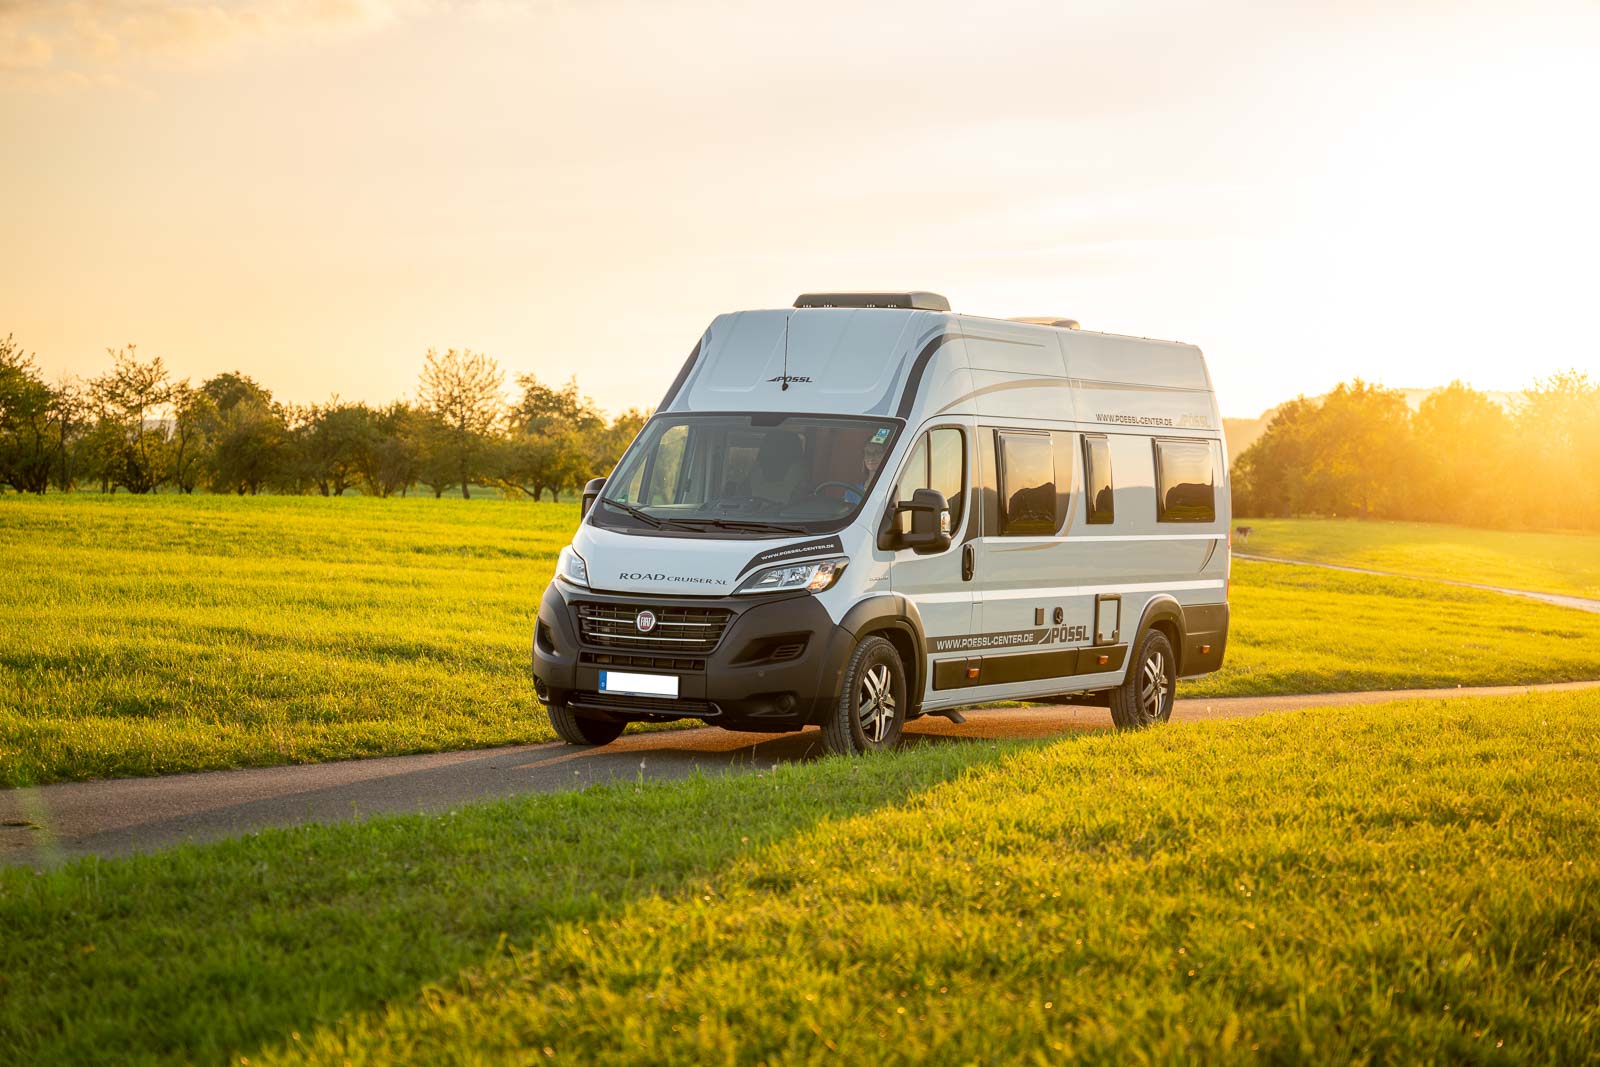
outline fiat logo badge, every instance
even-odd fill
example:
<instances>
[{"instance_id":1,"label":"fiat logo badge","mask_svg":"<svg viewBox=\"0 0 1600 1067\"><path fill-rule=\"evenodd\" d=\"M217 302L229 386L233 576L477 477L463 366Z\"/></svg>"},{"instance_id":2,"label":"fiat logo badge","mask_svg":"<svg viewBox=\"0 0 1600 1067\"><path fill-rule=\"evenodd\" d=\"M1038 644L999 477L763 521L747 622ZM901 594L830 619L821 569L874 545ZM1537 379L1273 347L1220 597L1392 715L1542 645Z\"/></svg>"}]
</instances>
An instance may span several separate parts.
<instances>
[{"instance_id":1,"label":"fiat logo badge","mask_svg":"<svg viewBox=\"0 0 1600 1067\"><path fill-rule=\"evenodd\" d=\"M654 629L657 621L655 615L650 611L646 610L638 613L636 620L636 626L639 632L643 633L647 633Z\"/></svg>"}]
</instances>

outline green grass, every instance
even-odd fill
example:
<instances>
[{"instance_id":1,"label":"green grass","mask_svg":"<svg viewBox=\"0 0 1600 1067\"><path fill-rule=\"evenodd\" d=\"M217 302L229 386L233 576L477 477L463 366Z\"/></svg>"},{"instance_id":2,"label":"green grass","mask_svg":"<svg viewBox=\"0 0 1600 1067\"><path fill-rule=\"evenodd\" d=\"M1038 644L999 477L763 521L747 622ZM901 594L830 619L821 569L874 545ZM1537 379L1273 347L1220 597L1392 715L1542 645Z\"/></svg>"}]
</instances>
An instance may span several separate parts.
<instances>
[{"instance_id":1,"label":"green grass","mask_svg":"<svg viewBox=\"0 0 1600 1067\"><path fill-rule=\"evenodd\" d=\"M1235 537L1235 549L1250 554L1361 567L1423 578L1440 578L1519 589L1600 599L1600 534L1534 533L1479 529L1441 524L1325 519L1240 519L1238 524L1254 527L1247 544Z\"/></svg>"},{"instance_id":2,"label":"green grass","mask_svg":"<svg viewBox=\"0 0 1600 1067\"><path fill-rule=\"evenodd\" d=\"M622 787L472 806L453 814L294 830L113 862L84 861L46 874L0 870L0 1062L58 1063L143 1061L526 1062L1055 1062L1074 1054L1105 1062L1579 1062L1600 1052L1600 695L1588 692L1331 709L1125 734L1074 735L1050 744L928 744L892 756L791 765L769 774Z\"/></svg>"},{"instance_id":3,"label":"green grass","mask_svg":"<svg viewBox=\"0 0 1600 1067\"><path fill-rule=\"evenodd\" d=\"M0 588L0 786L296 762L549 740L552 734L534 696L526 664L539 595L576 519L576 506L481 500L84 496L0 497L0 548L9 570ZM1213 696L1567 680L1600 676L1600 616L1432 584L1241 563L1235 568L1233 629L1224 671L1183 687L1184 695Z\"/></svg>"},{"instance_id":4,"label":"green grass","mask_svg":"<svg viewBox=\"0 0 1600 1067\"><path fill-rule=\"evenodd\" d=\"M1431 582L1344 573L1285 565L1234 561L1233 622L1223 670L1180 686L1179 696L1231 696L1510 684L1600 678L1600 614Z\"/></svg>"},{"instance_id":5,"label":"green grass","mask_svg":"<svg viewBox=\"0 0 1600 1067\"><path fill-rule=\"evenodd\" d=\"M0 549L10 570L0 601L0 784L294 762L543 740L553 737L533 695L527 660L538 599L578 514L575 506L490 501L208 497L139 499L81 497L0 500Z\"/></svg>"}]
</instances>

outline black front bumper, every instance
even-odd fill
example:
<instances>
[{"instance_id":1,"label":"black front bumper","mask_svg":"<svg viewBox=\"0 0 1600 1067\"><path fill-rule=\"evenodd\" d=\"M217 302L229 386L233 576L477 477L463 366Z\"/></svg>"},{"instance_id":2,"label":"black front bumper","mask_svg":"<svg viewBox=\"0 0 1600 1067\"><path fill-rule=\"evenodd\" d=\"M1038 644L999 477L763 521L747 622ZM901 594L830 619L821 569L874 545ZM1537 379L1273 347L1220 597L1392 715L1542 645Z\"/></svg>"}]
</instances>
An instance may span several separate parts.
<instances>
[{"instance_id":1,"label":"black front bumper","mask_svg":"<svg viewBox=\"0 0 1600 1067\"><path fill-rule=\"evenodd\" d=\"M811 594L706 598L618 595L567 588L554 581L547 586L540 607L531 657L539 699L562 704L587 717L627 721L662 721L690 717L742 729L788 730L820 722L835 702L855 637L834 622ZM618 647L619 642L582 636L578 604L663 614L675 608L722 609L732 613L720 638L709 651ZM608 669L679 677L678 699L624 696L599 692L599 672Z\"/></svg>"}]
</instances>

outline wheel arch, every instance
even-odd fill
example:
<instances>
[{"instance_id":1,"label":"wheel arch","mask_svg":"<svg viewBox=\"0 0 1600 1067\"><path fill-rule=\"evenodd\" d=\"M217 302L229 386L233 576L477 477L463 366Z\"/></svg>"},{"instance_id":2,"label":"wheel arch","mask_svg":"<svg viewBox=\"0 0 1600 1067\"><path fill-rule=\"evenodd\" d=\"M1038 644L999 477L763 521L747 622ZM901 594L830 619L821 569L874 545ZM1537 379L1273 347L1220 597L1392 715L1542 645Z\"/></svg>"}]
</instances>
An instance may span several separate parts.
<instances>
[{"instance_id":1,"label":"wheel arch","mask_svg":"<svg viewBox=\"0 0 1600 1067\"><path fill-rule=\"evenodd\" d=\"M914 603L899 595L883 594L860 601L846 613L840 624L842 628L850 632L858 642L868 636L880 636L891 642L900 656L906 673L909 709L912 714L919 711L925 682L926 660L924 632L920 615Z\"/></svg>"},{"instance_id":2,"label":"wheel arch","mask_svg":"<svg viewBox=\"0 0 1600 1067\"><path fill-rule=\"evenodd\" d=\"M1147 630L1158 630L1166 636L1172 648L1178 675L1182 675L1184 640L1186 633L1182 605L1169 594L1158 594L1146 604L1129 648L1128 661L1130 668L1140 642Z\"/></svg>"}]
</instances>

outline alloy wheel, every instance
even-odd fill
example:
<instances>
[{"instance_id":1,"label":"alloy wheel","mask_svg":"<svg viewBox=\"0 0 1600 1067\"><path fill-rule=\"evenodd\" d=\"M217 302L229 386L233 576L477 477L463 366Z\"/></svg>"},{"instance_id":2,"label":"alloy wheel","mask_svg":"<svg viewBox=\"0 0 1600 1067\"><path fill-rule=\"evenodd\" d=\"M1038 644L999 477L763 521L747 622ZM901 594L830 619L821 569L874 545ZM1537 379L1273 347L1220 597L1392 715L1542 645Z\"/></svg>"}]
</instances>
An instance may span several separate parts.
<instances>
[{"instance_id":1,"label":"alloy wheel","mask_svg":"<svg viewBox=\"0 0 1600 1067\"><path fill-rule=\"evenodd\" d=\"M863 735L870 743L879 744L883 742L895 720L896 706L892 689L892 678L889 665L880 664L871 668L863 674L859 696L860 721Z\"/></svg>"},{"instance_id":2,"label":"alloy wheel","mask_svg":"<svg viewBox=\"0 0 1600 1067\"><path fill-rule=\"evenodd\" d=\"M1140 709L1145 722L1152 724L1160 720L1162 710L1166 702L1170 686L1166 672L1164 653L1154 650L1144 661L1140 690Z\"/></svg>"}]
</instances>

